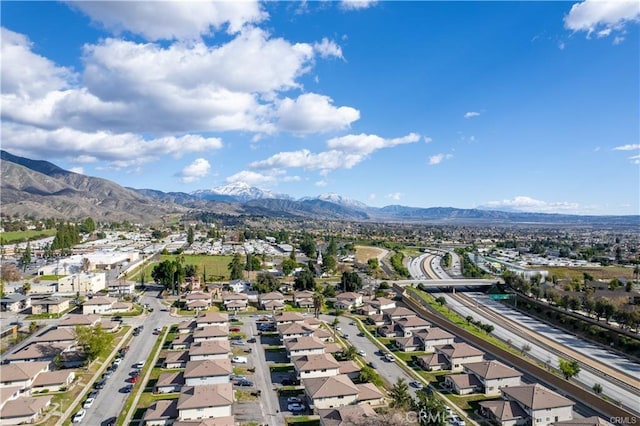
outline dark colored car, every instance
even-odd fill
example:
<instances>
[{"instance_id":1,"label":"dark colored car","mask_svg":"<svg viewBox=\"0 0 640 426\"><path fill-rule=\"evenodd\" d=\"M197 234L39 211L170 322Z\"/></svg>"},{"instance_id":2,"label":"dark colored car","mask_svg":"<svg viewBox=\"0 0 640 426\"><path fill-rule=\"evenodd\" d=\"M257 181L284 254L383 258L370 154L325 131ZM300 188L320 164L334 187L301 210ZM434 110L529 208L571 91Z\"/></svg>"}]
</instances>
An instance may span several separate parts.
<instances>
[{"instance_id":1,"label":"dark colored car","mask_svg":"<svg viewBox=\"0 0 640 426\"><path fill-rule=\"evenodd\" d=\"M243 387L251 387L255 384L251 381L247 380L241 380L237 382L237 385Z\"/></svg>"},{"instance_id":2,"label":"dark colored car","mask_svg":"<svg viewBox=\"0 0 640 426\"><path fill-rule=\"evenodd\" d=\"M102 421L100 425L103 426L115 426L116 422L116 417L111 417Z\"/></svg>"}]
</instances>

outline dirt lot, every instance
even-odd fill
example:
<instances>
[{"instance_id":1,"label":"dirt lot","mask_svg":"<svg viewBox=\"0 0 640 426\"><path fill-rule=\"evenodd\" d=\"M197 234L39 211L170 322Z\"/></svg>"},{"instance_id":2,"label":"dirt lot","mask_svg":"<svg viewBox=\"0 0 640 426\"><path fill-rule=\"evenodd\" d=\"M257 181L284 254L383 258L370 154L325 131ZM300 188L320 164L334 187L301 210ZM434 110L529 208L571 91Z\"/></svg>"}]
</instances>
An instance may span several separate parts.
<instances>
[{"instance_id":1,"label":"dirt lot","mask_svg":"<svg viewBox=\"0 0 640 426\"><path fill-rule=\"evenodd\" d=\"M366 263L369 259L377 257L382 254L386 252L386 250L380 248L367 246L356 246L356 261L360 263Z\"/></svg>"}]
</instances>

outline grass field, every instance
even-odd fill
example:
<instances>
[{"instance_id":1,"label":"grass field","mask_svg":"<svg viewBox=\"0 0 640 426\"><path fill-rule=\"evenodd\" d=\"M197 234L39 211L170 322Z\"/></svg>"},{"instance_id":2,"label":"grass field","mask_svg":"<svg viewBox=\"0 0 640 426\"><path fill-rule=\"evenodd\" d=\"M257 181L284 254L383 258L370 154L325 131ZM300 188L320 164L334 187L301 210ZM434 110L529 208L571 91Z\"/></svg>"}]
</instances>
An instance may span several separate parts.
<instances>
[{"instance_id":1,"label":"grass field","mask_svg":"<svg viewBox=\"0 0 640 426\"><path fill-rule=\"evenodd\" d=\"M0 233L0 240L2 240L3 244L10 244L22 242L53 236L56 234L56 229L47 229L38 231L34 230L20 231L16 231L4 232Z\"/></svg>"},{"instance_id":2,"label":"grass field","mask_svg":"<svg viewBox=\"0 0 640 426\"><path fill-rule=\"evenodd\" d=\"M197 271L200 276L206 271L206 281L223 281L229 279L229 272L228 265L234 257L222 255L218 256L204 255L184 255L184 266L189 264L197 266ZM144 271L145 281L148 282L152 281L151 276L151 272L156 263L151 263L145 266ZM161 255L160 262L167 260L174 260L179 256L175 255ZM140 280L140 275L141 271L137 271L130 279L136 282Z\"/></svg>"},{"instance_id":3,"label":"grass field","mask_svg":"<svg viewBox=\"0 0 640 426\"><path fill-rule=\"evenodd\" d=\"M380 255L385 252L385 250L377 247L365 246L356 246L356 261L360 263L366 263L369 259L378 257Z\"/></svg>"},{"instance_id":4,"label":"grass field","mask_svg":"<svg viewBox=\"0 0 640 426\"><path fill-rule=\"evenodd\" d=\"M595 279L609 280L615 278L620 278L633 279L633 267L612 266L594 267L550 267L544 266L545 269L549 271L549 276L555 275L560 279L577 279L582 282L584 272L590 275Z\"/></svg>"}]
</instances>

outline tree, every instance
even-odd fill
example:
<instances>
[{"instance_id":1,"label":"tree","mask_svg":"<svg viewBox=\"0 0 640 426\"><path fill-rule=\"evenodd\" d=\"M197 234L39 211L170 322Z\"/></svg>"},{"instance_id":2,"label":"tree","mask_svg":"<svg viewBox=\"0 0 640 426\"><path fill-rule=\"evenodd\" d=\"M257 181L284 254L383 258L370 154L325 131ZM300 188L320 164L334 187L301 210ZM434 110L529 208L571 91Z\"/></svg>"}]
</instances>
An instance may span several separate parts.
<instances>
[{"instance_id":1,"label":"tree","mask_svg":"<svg viewBox=\"0 0 640 426\"><path fill-rule=\"evenodd\" d=\"M362 280L360 276L357 272L353 271L354 272L343 272L341 279L341 284L343 292L351 292L356 291L362 288Z\"/></svg>"},{"instance_id":2,"label":"tree","mask_svg":"<svg viewBox=\"0 0 640 426\"><path fill-rule=\"evenodd\" d=\"M184 268L186 278L187 277L191 277L189 278L196 277L197 275L198 268L197 265L191 264L186 264Z\"/></svg>"},{"instance_id":3,"label":"tree","mask_svg":"<svg viewBox=\"0 0 640 426\"><path fill-rule=\"evenodd\" d=\"M353 346L352 345L348 345L346 349L341 353L343 353L343 357L347 360L353 360L356 358L357 354L357 349Z\"/></svg>"},{"instance_id":4,"label":"tree","mask_svg":"<svg viewBox=\"0 0 640 426\"><path fill-rule=\"evenodd\" d=\"M22 269L23 272L25 272L27 267L28 267L32 260L32 256L30 244L28 241L26 247L18 260L18 263Z\"/></svg>"},{"instance_id":5,"label":"tree","mask_svg":"<svg viewBox=\"0 0 640 426\"><path fill-rule=\"evenodd\" d=\"M288 259L283 259L281 266L283 274L286 276L290 275L297 266L297 263L295 259L287 258Z\"/></svg>"},{"instance_id":6,"label":"tree","mask_svg":"<svg viewBox=\"0 0 640 426\"><path fill-rule=\"evenodd\" d=\"M194 240L194 231L193 227L190 226L188 229L187 234L187 242L190 247L193 244Z\"/></svg>"},{"instance_id":7,"label":"tree","mask_svg":"<svg viewBox=\"0 0 640 426\"><path fill-rule=\"evenodd\" d=\"M38 324L34 321L32 321L29 325L29 333L32 334L38 329Z\"/></svg>"},{"instance_id":8,"label":"tree","mask_svg":"<svg viewBox=\"0 0 640 426\"><path fill-rule=\"evenodd\" d=\"M243 272L245 264L242 260L242 256L239 254L235 254L232 260L228 265L228 268L230 272L230 280L243 279Z\"/></svg>"},{"instance_id":9,"label":"tree","mask_svg":"<svg viewBox=\"0 0 640 426\"><path fill-rule=\"evenodd\" d=\"M487 333L485 334L490 334L493 332L494 328L495 327L491 324L482 324L481 328Z\"/></svg>"},{"instance_id":10,"label":"tree","mask_svg":"<svg viewBox=\"0 0 640 426\"><path fill-rule=\"evenodd\" d=\"M468 326L474 319L473 316L469 315L468 314L465 318L465 319L467 323Z\"/></svg>"},{"instance_id":11,"label":"tree","mask_svg":"<svg viewBox=\"0 0 640 426\"><path fill-rule=\"evenodd\" d=\"M305 234L300 244L300 249L305 255L311 259L315 259L317 256L317 248L315 240L310 234Z\"/></svg>"},{"instance_id":12,"label":"tree","mask_svg":"<svg viewBox=\"0 0 640 426\"><path fill-rule=\"evenodd\" d=\"M595 393L599 395L600 394L602 393L603 389L601 384L597 383L595 383L592 388Z\"/></svg>"},{"instance_id":13,"label":"tree","mask_svg":"<svg viewBox=\"0 0 640 426\"><path fill-rule=\"evenodd\" d=\"M532 348L530 344L529 343L525 343L521 348L521 351L522 355L526 355L530 352Z\"/></svg>"},{"instance_id":14,"label":"tree","mask_svg":"<svg viewBox=\"0 0 640 426\"><path fill-rule=\"evenodd\" d=\"M408 409L413 405L413 400L409 391L409 387L404 378L399 377L396 382L392 387L389 393L390 395L390 406L394 408Z\"/></svg>"},{"instance_id":15,"label":"tree","mask_svg":"<svg viewBox=\"0 0 640 426\"><path fill-rule=\"evenodd\" d=\"M370 272L374 272L378 270L379 266L379 262L378 258L370 258L367 262L368 267L370 271Z\"/></svg>"},{"instance_id":16,"label":"tree","mask_svg":"<svg viewBox=\"0 0 640 426\"><path fill-rule=\"evenodd\" d=\"M435 300L440 306L444 306L446 303L446 298L444 296L440 296L435 299Z\"/></svg>"},{"instance_id":17,"label":"tree","mask_svg":"<svg viewBox=\"0 0 640 426\"><path fill-rule=\"evenodd\" d=\"M304 268L303 270L298 273L294 280L294 289L299 291L306 290L313 290L316 286L315 279L313 273L308 268Z\"/></svg>"},{"instance_id":18,"label":"tree","mask_svg":"<svg viewBox=\"0 0 640 426\"><path fill-rule=\"evenodd\" d=\"M369 382L379 387L383 385L383 380L375 370L369 366L366 365L361 368L358 378L359 383L365 383Z\"/></svg>"},{"instance_id":19,"label":"tree","mask_svg":"<svg viewBox=\"0 0 640 426\"><path fill-rule=\"evenodd\" d=\"M326 254L323 258L322 271L329 274L336 270L337 263L334 256L332 255Z\"/></svg>"},{"instance_id":20,"label":"tree","mask_svg":"<svg viewBox=\"0 0 640 426\"><path fill-rule=\"evenodd\" d=\"M79 326L75 328L78 344L82 349L87 358L88 362L90 363L99 357L103 353L105 353L111 349L113 338L113 334L103 329L99 324L93 327L83 326Z\"/></svg>"},{"instance_id":21,"label":"tree","mask_svg":"<svg viewBox=\"0 0 640 426\"><path fill-rule=\"evenodd\" d=\"M30 292L31 288L31 284L29 281L25 281L23 285L22 286L22 292L25 296L26 295Z\"/></svg>"},{"instance_id":22,"label":"tree","mask_svg":"<svg viewBox=\"0 0 640 426\"><path fill-rule=\"evenodd\" d=\"M245 268L245 270L250 271L256 271L261 269L262 265L262 263L259 257L253 255L248 253Z\"/></svg>"},{"instance_id":23,"label":"tree","mask_svg":"<svg viewBox=\"0 0 640 426\"><path fill-rule=\"evenodd\" d=\"M271 274L267 272L261 272L257 274L255 285L256 289L259 293L266 293L274 291L279 287L279 281Z\"/></svg>"},{"instance_id":24,"label":"tree","mask_svg":"<svg viewBox=\"0 0 640 426\"><path fill-rule=\"evenodd\" d=\"M421 391L417 393L417 401L416 399L413 409L419 413L418 418L420 426L445 426L447 422L446 405L442 400L432 393Z\"/></svg>"},{"instance_id":25,"label":"tree","mask_svg":"<svg viewBox=\"0 0 640 426\"><path fill-rule=\"evenodd\" d=\"M559 368L565 379L568 380L571 378L576 376L580 372L580 368L579 363L575 360L569 360L561 358L559 360Z\"/></svg>"},{"instance_id":26,"label":"tree","mask_svg":"<svg viewBox=\"0 0 640 426\"><path fill-rule=\"evenodd\" d=\"M336 295L336 290L334 286L330 284L329 284L325 286L322 291L323 296L327 297L328 298L335 297Z\"/></svg>"},{"instance_id":27,"label":"tree","mask_svg":"<svg viewBox=\"0 0 640 426\"><path fill-rule=\"evenodd\" d=\"M0 276L3 282L12 282L19 281L22 276L16 265L7 263L0 265Z\"/></svg>"},{"instance_id":28,"label":"tree","mask_svg":"<svg viewBox=\"0 0 640 426\"><path fill-rule=\"evenodd\" d=\"M325 300L324 296L321 292L317 291L315 291L313 295L314 314L316 318L318 318L321 311L324 306Z\"/></svg>"}]
</instances>

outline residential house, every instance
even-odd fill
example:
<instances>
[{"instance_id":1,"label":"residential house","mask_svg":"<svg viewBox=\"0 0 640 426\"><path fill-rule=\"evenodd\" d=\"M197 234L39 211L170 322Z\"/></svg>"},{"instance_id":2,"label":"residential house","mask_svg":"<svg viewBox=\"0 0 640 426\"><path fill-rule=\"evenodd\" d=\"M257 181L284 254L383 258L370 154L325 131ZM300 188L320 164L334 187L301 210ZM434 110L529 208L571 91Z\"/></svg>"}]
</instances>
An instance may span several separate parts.
<instances>
[{"instance_id":1,"label":"residential house","mask_svg":"<svg viewBox=\"0 0 640 426\"><path fill-rule=\"evenodd\" d=\"M362 294L357 293L353 292L344 292L336 295L336 300L333 306L337 309L347 310L349 311L363 305L363 298Z\"/></svg>"},{"instance_id":2,"label":"residential house","mask_svg":"<svg viewBox=\"0 0 640 426\"><path fill-rule=\"evenodd\" d=\"M178 417L178 411L177 407L178 401L177 399L173 399L169 400L159 400L152 403L145 411L143 418L144 426L168 426L174 424L175 419Z\"/></svg>"},{"instance_id":3,"label":"residential house","mask_svg":"<svg viewBox=\"0 0 640 426\"><path fill-rule=\"evenodd\" d=\"M368 318L364 321L369 324L374 325L378 327L380 327L384 325L386 321L385 315L381 314L373 314L368 316Z\"/></svg>"},{"instance_id":4,"label":"residential house","mask_svg":"<svg viewBox=\"0 0 640 426\"><path fill-rule=\"evenodd\" d=\"M60 297L54 296L47 296L49 297L33 299L31 304L32 314L36 315L39 314L60 314L66 311L70 308L70 303L71 299L67 298Z\"/></svg>"},{"instance_id":5,"label":"residential house","mask_svg":"<svg viewBox=\"0 0 640 426\"><path fill-rule=\"evenodd\" d=\"M194 338L193 334L176 334L171 344L171 350L184 350L189 349L194 342Z\"/></svg>"},{"instance_id":6,"label":"residential house","mask_svg":"<svg viewBox=\"0 0 640 426\"><path fill-rule=\"evenodd\" d=\"M414 332L414 335L418 337L422 342L422 346L421 350L425 352L434 352L436 346L450 345L454 343L455 337L454 335L438 327L431 327L426 329Z\"/></svg>"},{"instance_id":7,"label":"residential house","mask_svg":"<svg viewBox=\"0 0 640 426\"><path fill-rule=\"evenodd\" d=\"M480 403L482 413L501 425L506 426L527 423L538 426L544 426L573 419L573 407L575 403L571 400L554 392L537 383L524 385L503 387L501 390L503 401L485 401ZM504 415L505 409L511 412L512 419L506 419ZM513 408L516 403L520 410Z\"/></svg>"},{"instance_id":8,"label":"residential house","mask_svg":"<svg viewBox=\"0 0 640 426\"><path fill-rule=\"evenodd\" d=\"M418 357L416 361L417 364L426 371L439 371L443 370L447 368L449 364L449 360L444 354L436 352Z\"/></svg>"},{"instance_id":9,"label":"residential house","mask_svg":"<svg viewBox=\"0 0 640 426\"><path fill-rule=\"evenodd\" d=\"M378 314L379 310L375 307L369 304L364 305L357 308L356 313L361 315L370 316Z\"/></svg>"},{"instance_id":10,"label":"residential house","mask_svg":"<svg viewBox=\"0 0 640 426\"><path fill-rule=\"evenodd\" d=\"M223 293L222 297L223 303L225 310L230 311L243 311L247 309L248 303L248 295L241 293Z\"/></svg>"},{"instance_id":11,"label":"residential house","mask_svg":"<svg viewBox=\"0 0 640 426\"><path fill-rule=\"evenodd\" d=\"M314 307L314 303L313 299L314 293L310 291L304 290L306 291L300 291L294 292L293 297L293 303L298 307L303 308L307 308L309 309Z\"/></svg>"},{"instance_id":12,"label":"residential house","mask_svg":"<svg viewBox=\"0 0 640 426\"><path fill-rule=\"evenodd\" d=\"M215 360L218 359L226 359L231 351L230 343L227 339L222 341L205 341L196 343L190 346L188 354L190 361L195 361L207 359Z\"/></svg>"},{"instance_id":13,"label":"residential house","mask_svg":"<svg viewBox=\"0 0 640 426\"><path fill-rule=\"evenodd\" d=\"M18 293L10 293L12 294L7 294L0 299L0 311L5 312L13 312L17 313L31 306L31 296Z\"/></svg>"},{"instance_id":14,"label":"residential house","mask_svg":"<svg viewBox=\"0 0 640 426\"><path fill-rule=\"evenodd\" d=\"M283 294L279 292L270 292L268 293L260 294L258 297L258 301L260 309L267 310L280 310L284 309L285 298Z\"/></svg>"},{"instance_id":15,"label":"residential house","mask_svg":"<svg viewBox=\"0 0 640 426\"><path fill-rule=\"evenodd\" d=\"M76 328L74 327L80 326L93 327L101 322L101 316L94 314L70 314L58 322L58 328L67 327Z\"/></svg>"},{"instance_id":16,"label":"residential house","mask_svg":"<svg viewBox=\"0 0 640 426\"><path fill-rule=\"evenodd\" d=\"M455 342L451 344L435 347L436 352L443 354L447 358L450 371L462 371L464 364L471 363L480 362L484 360L484 352L464 342L457 343Z\"/></svg>"},{"instance_id":17,"label":"residential house","mask_svg":"<svg viewBox=\"0 0 640 426\"><path fill-rule=\"evenodd\" d=\"M58 343L43 343L33 342L6 356L5 361L9 363L24 363L39 362L41 361L49 363L53 362L54 358L66 351L71 351L74 343L56 342ZM5 367L3 366L3 376Z\"/></svg>"},{"instance_id":18,"label":"residential house","mask_svg":"<svg viewBox=\"0 0 640 426\"><path fill-rule=\"evenodd\" d=\"M297 312L287 311L289 312L282 312L275 314L273 320L277 326L284 324L294 323L298 322L302 322L306 319L301 313Z\"/></svg>"},{"instance_id":19,"label":"residential house","mask_svg":"<svg viewBox=\"0 0 640 426\"><path fill-rule=\"evenodd\" d=\"M192 386L184 387L178 400L177 407L179 413L177 419L181 421L233 416L232 407L234 400L233 388L231 383L224 383L222 384Z\"/></svg>"},{"instance_id":20,"label":"residential house","mask_svg":"<svg viewBox=\"0 0 640 426\"><path fill-rule=\"evenodd\" d=\"M185 349L180 351L168 351L163 362L163 368L168 369L177 369L184 368L189 360L189 353Z\"/></svg>"},{"instance_id":21,"label":"residential house","mask_svg":"<svg viewBox=\"0 0 640 426\"><path fill-rule=\"evenodd\" d=\"M366 419L371 419L371 425L378 417L377 413L368 405L350 405L332 409L325 409L317 410L320 418L320 426L347 426L351 425L355 422L367 423Z\"/></svg>"},{"instance_id":22,"label":"residential house","mask_svg":"<svg viewBox=\"0 0 640 426\"><path fill-rule=\"evenodd\" d=\"M339 374L340 365L331 354L324 354L303 355L292 359L298 378L302 380L303 379L319 377L335 376Z\"/></svg>"},{"instance_id":23,"label":"residential house","mask_svg":"<svg viewBox=\"0 0 640 426\"><path fill-rule=\"evenodd\" d=\"M394 307L396 308L387 309L382 312L385 318L385 321L389 323L394 322L402 318L414 317L418 315L412 310L405 307Z\"/></svg>"},{"instance_id":24,"label":"residential house","mask_svg":"<svg viewBox=\"0 0 640 426\"><path fill-rule=\"evenodd\" d=\"M377 298L366 303L378 311L376 312L381 312L392 309L396 308L396 302L390 299L382 297Z\"/></svg>"},{"instance_id":25,"label":"residential house","mask_svg":"<svg viewBox=\"0 0 640 426\"><path fill-rule=\"evenodd\" d=\"M112 312L112 309L117 300L116 298L108 297L94 297L88 300L83 303L83 315L94 314L108 314Z\"/></svg>"},{"instance_id":26,"label":"residential house","mask_svg":"<svg viewBox=\"0 0 640 426\"><path fill-rule=\"evenodd\" d=\"M383 393L372 383L368 382L369 383L361 383L355 385L358 390L357 403L359 405L381 406L385 404L385 397Z\"/></svg>"},{"instance_id":27,"label":"residential house","mask_svg":"<svg viewBox=\"0 0 640 426\"><path fill-rule=\"evenodd\" d=\"M161 373L156 382L154 389L154 393L173 393L180 392L185 383L184 372L167 372Z\"/></svg>"},{"instance_id":28,"label":"residential house","mask_svg":"<svg viewBox=\"0 0 640 426\"><path fill-rule=\"evenodd\" d=\"M462 395L466 395L479 392L482 390L482 384L476 376L472 374L452 374L445 376L444 386L450 389L455 393Z\"/></svg>"},{"instance_id":29,"label":"residential house","mask_svg":"<svg viewBox=\"0 0 640 426\"><path fill-rule=\"evenodd\" d=\"M229 336L229 327L206 326L208 327L204 327L196 329L193 334L193 341L197 343L197 342L208 341L214 341L227 340Z\"/></svg>"},{"instance_id":30,"label":"residential house","mask_svg":"<svg viewBox=\"0 0 640 426\"><path fill-rule=\"evenodd\" d=\"M237 280L233 280L228 283L225 287L226 287L231 291L235 293L243 293L249 291L251 288L251 282L239 279Z\"/></svg>"},{"instance_id":31,"label":"residential house","mask_svg":"<svg viewBox=\"0 0 640 426\"><path fill-rule=\"evenodd\" d=\"M292 359L297 356L317 354L325 353L325 344L317 338L312 336L307 336L284 340L284 345L287 351L288 356Z\"/></svg>"},{"instance_id":32,"label":"residential house","mask_svg":"<svg viewBox=\"0 0 640 426\"><path fill-rule=\"evenodd\" d=\"M516 386L521 386L522 373L517 370L502 363L496 360L484 361L476 363L468 363L464 364L463 369L466 374L470 374L475 376L481 384L481 390L486 396L499 395L503 387Z\"/></svg>"},{"instance_id":33,"label":"residential house","mask_svg":"<svg viewBox=\"0 0 640 426\"><path fill-rule=\"evenodd\" d=\"M235 420L235 416L226 416L224 417L220 417L204 419L192 421L177 421L173 423L173 426L237 426L238 424Z\"/></svg>"},{"instance_id":34,"label":"residential house","mask_svg":"<svg viewBox=\"0 0 640 426\"><path fill-rule=\"evenodd\" d=\"M41 372L32 383L31 392L58 392L69 386L75 379L75 372L67 369L62 370L50 371Z\"/></svg>"},{"instance_id":35,"label":"residential house","mask_svg":"<svg viewBox=\"0 0 640 426\"><path fill-rule=\"evenodd\" d=\"M184 295L185 308L188 310L199 310L208 309L211 305L212 301L212 297L211 293L205 292L192 292Z\"/></svg>"},{"instance_id":36,"label":"residential house","mask_svg":"<svg viewBox=\"0 0 640 426\"><path fill-rule=\"evenodd\" d=\"M179 334L188 334L193 332L197 328L197 323L195 319L187 319L189 320L181 321L177 326L177 330Z\"/></svg>"},{"instance_id":37,"label":"residential house","mask_svg":"<svg viewBox=\"0 0 640 426\"><path fill-rule=\"evenodd\" d=\"M211 312L204 315L198 316L195 321L198 328L210 326L227 327L229 326L229 318L228 314L224 313L216 312Z\"/></svg>"},{"instance_id":38,"label":"residential house","mask_svg":"<svg viewBox=\"0 0 640 426\"><path fill-rule=\"evenodd\" d=\"M283 341L289 339L298 337L309 336L314 333L315 329L306 326L301 322L294 323L288 323L282 324L277 327L277 330L280 336Z\"/></svg>"},{"instance_id":39,"label":"residential house","mask_svg":"<svg viewBox=\"0 0 640 426\"><path fill-rule=\"evenodd\" d=\"M212 385L226 383L230 383L230 376L232 372L231 360L227 358L213 360L209 359L194 361L188 361L184 370L185 385L189 386Z\"/></svg>"},{"instance_id":40,"label":"residential house","mask_svg":"<svg viewBox=\"0 0 640 426\"><path fill-rule=\"evenodd\" d=\"M322 328L317 328L319 329L314 330L312 334L310 335L314 336L323 342L329 342L333 340L333 336L332 333L327 330Z\"/></svg>"},{"instance_id":41,"label":"residential house","mask_svg":"<svg viewBox=\"0 0 640 426\"><path fill-rule=\"evenodd\" d=\"M351 380L356 380L360 377L361 369L359 365L352 360L347 360L343 361L339 361L340 366L338 374L343 374L348 376Z\"/></svg>"},{"instance_id":42,"label":"residential house","mask_svg":"<svg viewBox=\"0 0 640 426\"><path fill-rule=\"evenodd\" d=\"M356 403L358 396L359 390L347 375L338 375L336 376L321 377L304 379L301 383L304 385L306 397L314 409L325 409L338 407Z\"/></svg>"},{"instance_id":43,"label":"residential house","mask_svg":"<svg viewBox=\"0 0 640 426\"><path fill-rule=\"evenodd\" d=\"M2 366L2 373L0 376L0 387L3 388L18 387L25 390L30 389L35 379L42 373L49 371L50 362L23 362L6 364Z\"/></svg>"},{"instance_id":44,"label":"residential house","mask_svg":"<svg viewBox=\"0 0 640 426\"><path fill-rule=\"evenodd\" d=\"M121 298L125 296L130 296L134 294L135 290L135 281L123 281L115 280L109 283L107 288L108 296L112 297Z\"/></svg>"},{"instance_id":45,"label":"residential house","mask_svg":"<svg viewBox=\"0 0 640 426\"><path fill-rule=\"evenodd\" d=\"M76 330L68 327L61 328L50 328L38 336L33 339L34 342L45 343L59 343L63 342L71 346L75 346L74 344L76 341L77 336L75 331Z\"/></svg>"},{"instance_id":46,"label":"residential house","mask_svg":"<svg viewBox=\"0 0 640 426\"><path fill-rule=\"evenodd\" d=\"M395 322L400 328L404 337L407 337L411 335L415 332L428 329L431 325L431 323L417 316L412 316L410 317L405 317L397 319Z\"/></svg>"},{"instance_id":47,"label":"residential house","mask_svg":"<svg viewBox=\"0 0 640 426\"><path fill-rule=\"evenodd\" d=\"M402 351L405 352L422 351L423 347L424 347L424 343L421 338L416 335L412 335L408 337L399 337L395 339L394 343L397 348Z\"/></svg>"},{"instance_id":48,"label":"residential house","mask_svg":"<svg viewBox=\"0 0 640 426\"><path fill-rule=\"evenodd\" d=\"M37 422L41 417L44 411L51 403L52 396L41 396L37 397L22 397L5 402L0 410L0 424L5 425L14 425Z\"/></svg>"}]
</instances>

